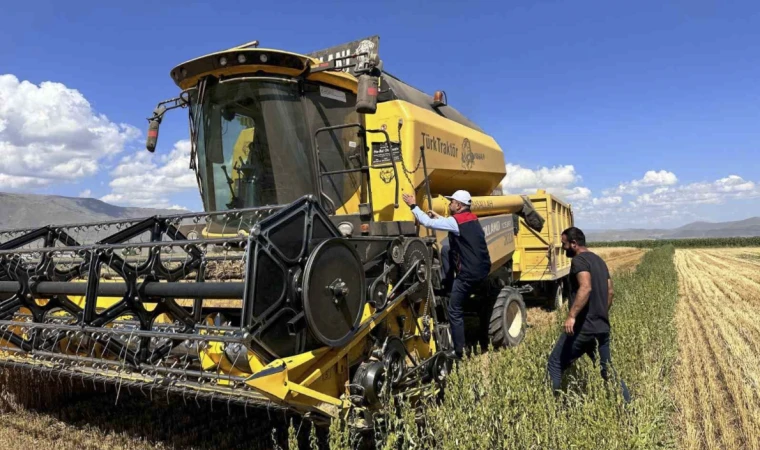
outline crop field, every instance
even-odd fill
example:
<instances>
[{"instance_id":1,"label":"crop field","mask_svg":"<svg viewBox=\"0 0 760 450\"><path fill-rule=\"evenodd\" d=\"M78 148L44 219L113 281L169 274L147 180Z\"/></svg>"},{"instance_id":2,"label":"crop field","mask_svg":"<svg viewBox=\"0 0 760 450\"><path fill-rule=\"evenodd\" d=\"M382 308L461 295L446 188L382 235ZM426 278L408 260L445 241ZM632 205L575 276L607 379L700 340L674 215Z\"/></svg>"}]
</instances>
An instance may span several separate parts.
<instances>
[{"instance_id":1,"label":"crop field","mask_svg":"<svg viewBox=\"0 0 760 450\"><path fill-rule=\"evenodd\" d=\"M660 239L625 241L617 241L589 242L589 247L599 248L606 247L620 247L651 248L665 246L672 246L675 248L732 248L755 247L760 246L760 237L726 237L724 238L695 238L673 239Z\"/></svg>"},{"instance_id":2,"label":"crop field","mask_svg":"<svg viewBox=\"0 0 760 450\"><path fill-rule=\"evenodd\" d=\"M712 250L676 250L675 263L680 281L679 298L676 314L680 359L676 369L674 391L679 411L678 422L684 448L702 449L717 448L760 448L760 395L758 389L760 382L760 249L716 249Z\"/></svg>"},{"instance_id":3,"label":"crop field","mask_svg":"<svg viewBox=\"0 0 760 450\"><path fill-rule=\"evenodd\" d=\"M605 260L611 273L620 272L635 269L648 249L642 249L631 247L604 247L590 249ZM527 313L527 320L529 327L546 327L554 324L556 320L557 312L549 310L546 306L547 299L543 298L537 300L528 298L526 304L528 308Z\"/></svg>"},{"instance_id":4,"label":"crop field","mask_svg":"<svg viewBox=\"0 0 760 450\"><path fill-rule=\"evenodd\" d=\"M600 448L625 449L678 448L689 449L760 448L760 296L760 247L681 249L666 246L645 250L633 248L595 248L612 269L617 294L611 311L613 363L616 375L625 380L633 400L625 405L615 377L607 384L599 377L599 366L584 356L566 373L562 392L555 399L546 377L546 363L565 315L553 313L542 326L532 326L520 347L477 354L467 360L451 375L442 401L426 403L418 412L401 403L400 414L385 413L386 427L377 444L382 449L408 448L477 449L486 448L555 449ZM230 416L225 406L210 408L161 399L151 402L138 393L121 394L117 404L114 392L87 394L75 384L25 379L25 386L10 384L20 376L3 368L0 422L0 449L38 447L112 449L296 448L296 439L303 448L352 449L351 438L338 424L320 434L320 447L307 421L288 427L284 417L236 410Z\"/></svg>"},{"instance_id":5,"label":"crop field","mask_svg":"<svg viewBox=\"0 0 760 450\"><path fill-rule=\"evenodd\" d=\"M602 257L608 266L609 270L613 272L624 270L634 269L648 249L637 248L633 247L602 247L598 248L591 248L592 251Z\"/></svg>"},{"instance_id":6,"label":"crop field","mask_svg":"<svg viewBox=\"0 0 760 450\"><path fill-rule=\"evenodd\" d=\"M612 354L616 372L627 383L634 400L626 406L614 382L604 383L592 362L585 357L566 373L564 390L557 398L553 396L546 377L546 362L559 333L560 317L550 326L531 329L523 343L516 348L485 353L469 359L450 377L443 401L439 404L429 404L424 410L422 431L418 433L411 410L402 408L403 416L389 418L389 435L380 448L459 448L470 449L493 448L636 448L649 449L662 446L674 447L675 437L672 422L672 401L667 387L677 355L676 331L673 326L678 290L672 247L664 247L646 253L635 271L628 270L614 273L617 293L611 316L613 329ZM332 435L333 448L350 448L336 435Z\"/></svg>"}]
</instances>

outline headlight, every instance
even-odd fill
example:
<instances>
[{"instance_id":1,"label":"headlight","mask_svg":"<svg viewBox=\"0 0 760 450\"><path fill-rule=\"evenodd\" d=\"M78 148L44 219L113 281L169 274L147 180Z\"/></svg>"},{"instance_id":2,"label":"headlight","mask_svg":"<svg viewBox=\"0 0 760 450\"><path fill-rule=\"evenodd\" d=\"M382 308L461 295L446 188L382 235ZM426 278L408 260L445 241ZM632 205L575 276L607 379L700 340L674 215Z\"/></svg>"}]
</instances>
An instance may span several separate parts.
<instances>
[{"instance_id":1,"label":"headlight","mask_svg":"<svg viewBox=\"0 0 760 450\"><path fill-rule=\"evenodd\" d=\"M343 222L338 225L339 232L340 231L343 236L350 236L353 232L354 227L351 223L347 222Z\"/></svg>"}]
</instances>

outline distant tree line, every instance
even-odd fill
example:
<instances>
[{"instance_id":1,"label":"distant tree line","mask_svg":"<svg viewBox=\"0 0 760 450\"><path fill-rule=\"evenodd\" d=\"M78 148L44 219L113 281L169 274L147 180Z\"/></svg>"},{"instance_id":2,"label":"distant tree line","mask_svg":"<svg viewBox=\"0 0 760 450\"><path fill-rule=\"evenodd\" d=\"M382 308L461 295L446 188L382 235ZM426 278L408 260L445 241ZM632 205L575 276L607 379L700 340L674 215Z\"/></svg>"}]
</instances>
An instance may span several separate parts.
<instances>
[{"instance_id":1,"label":"distant tree line","mask_svg":"<svg viewBox=\"0 0 760 450\"><path fill-rule=\"evenodd\" d=\"M760 246L760 237L728 237L724 238L700 238L666 239L636 240L622 241L611 241L589 242L587 247L623 247L646 248L653 248L671 245L676 248L700 248L723 247L749 247Z\"/></svg>"}]
</instances>

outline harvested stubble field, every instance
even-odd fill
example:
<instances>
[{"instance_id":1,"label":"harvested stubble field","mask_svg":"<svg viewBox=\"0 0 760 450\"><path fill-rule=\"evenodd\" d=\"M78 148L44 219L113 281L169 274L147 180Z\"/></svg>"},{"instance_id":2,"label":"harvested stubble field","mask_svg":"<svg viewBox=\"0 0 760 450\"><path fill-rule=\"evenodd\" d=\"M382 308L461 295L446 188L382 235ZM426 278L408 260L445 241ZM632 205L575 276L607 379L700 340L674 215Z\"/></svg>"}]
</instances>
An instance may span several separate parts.
<instances>
[{"instance_id":1,"label":"harvested stubble field","mask_svg":"<svg viewBox=\"0 0 760 450\"><path fill-rule=\"evenodd\" d=\"M677 250L675 256L680 285L676 317L680 357L675 374L674 395L679 409L678 422L683 447L691 449L738 448L760 449L760 315L760 249L741 249Z\"/></svg>"},{"instance_id":2,"label":"harvested stubble field","mask_svg":"<svg viewBox=\"0 0 760 450\"><path fill-rule=\"evenodd\" d=\"M585 358L566 374L564 392L554 399L545 376L546 361L561 327L559 315L548 326L531 328L523 344L516 348L491 352L468 359L450 378L443 402L425 405L423 427L417 427L412 409L401 407L402 414L389 416L387 439L382 439L378 448L529 448L534 449L607 448L618 449L685 448L760 448L760 401L757 388L760 376L760 249L675 250L669 246L647 251L639 263L615 270L616 302L610 314L613 328L612 355L617 373L625 379L634 401L625 406L618 390L600 380L598 368ZM114 395L95 394L80 398L75 391L56 396L26 389L8 389L8 372L4 372L3 412L0 416L0 448L113 448L136 449L159 448L271 448L271 431L276 426L281 448L289 448L298 427L284 427L283 419L257 416L229 418L226 411L211 412L192 406L183 407L122 398L114 407ZM331 449L348 449L347 436L334 426L329 437ZM631 251L609 250L603 255L611 264ZM303 448L309 448L309 427L305 425L297 432ZM36 410L21 407L20 403L44 404Z\"/></svg>"}]
</instances>

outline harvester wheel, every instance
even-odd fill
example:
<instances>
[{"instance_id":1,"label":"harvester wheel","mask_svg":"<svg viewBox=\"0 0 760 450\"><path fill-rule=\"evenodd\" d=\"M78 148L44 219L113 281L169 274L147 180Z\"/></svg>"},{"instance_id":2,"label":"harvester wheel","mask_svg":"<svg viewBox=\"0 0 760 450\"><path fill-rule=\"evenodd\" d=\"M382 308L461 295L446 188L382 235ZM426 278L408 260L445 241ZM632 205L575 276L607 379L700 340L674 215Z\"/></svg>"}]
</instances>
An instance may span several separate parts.
<instances>
[{"instance_id":1,"label":"harvester wheel","mask_svg":"<svg viewBox=\"0 0 760 450\"><path fill-rule=\"evenodd\" d=\"M500 347L517 346L523 339L525 335L526 325L527 321L525 304L521 294L514 289L509 287L504 287L500 292L493 306L489 326L489 338L495 347Z\"/></svg>"}]
</instances>

